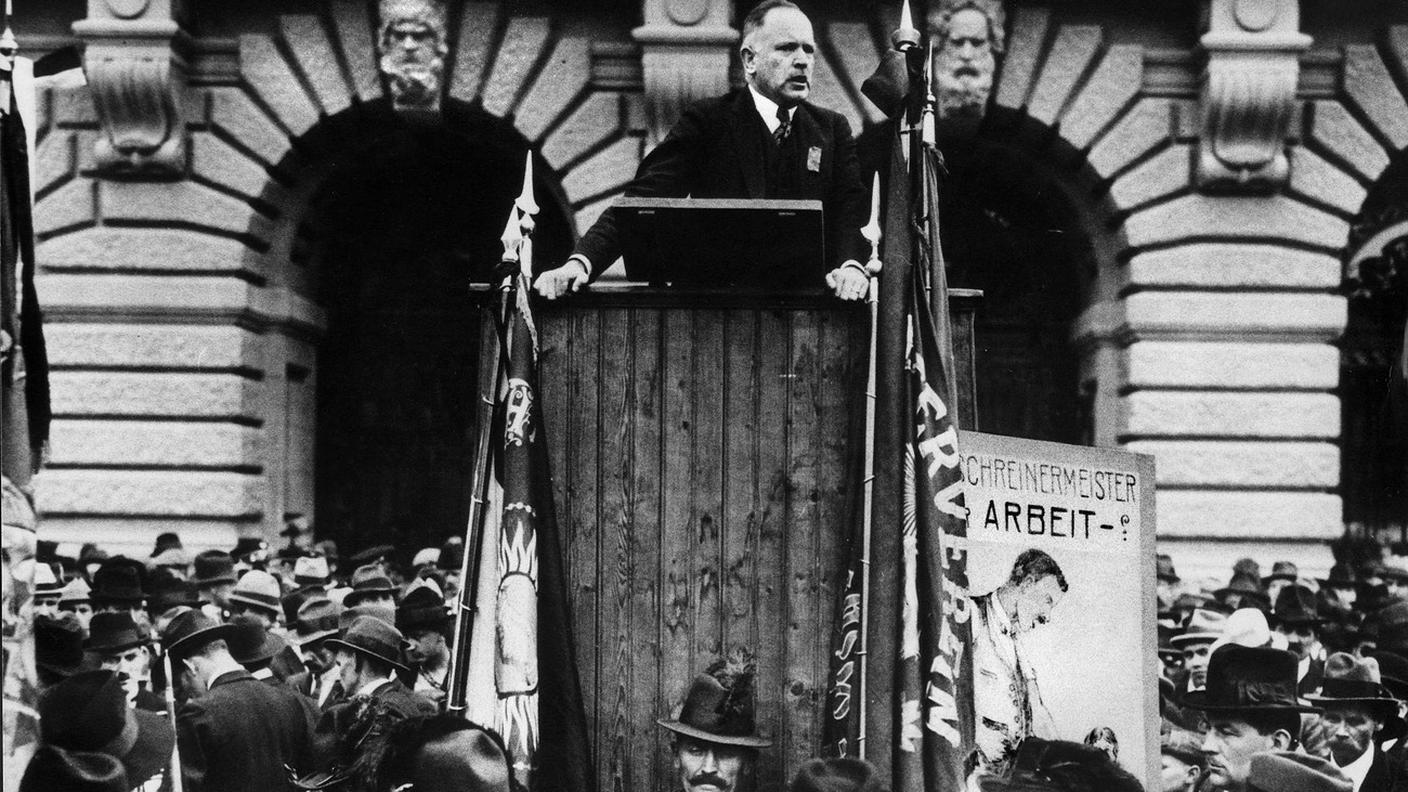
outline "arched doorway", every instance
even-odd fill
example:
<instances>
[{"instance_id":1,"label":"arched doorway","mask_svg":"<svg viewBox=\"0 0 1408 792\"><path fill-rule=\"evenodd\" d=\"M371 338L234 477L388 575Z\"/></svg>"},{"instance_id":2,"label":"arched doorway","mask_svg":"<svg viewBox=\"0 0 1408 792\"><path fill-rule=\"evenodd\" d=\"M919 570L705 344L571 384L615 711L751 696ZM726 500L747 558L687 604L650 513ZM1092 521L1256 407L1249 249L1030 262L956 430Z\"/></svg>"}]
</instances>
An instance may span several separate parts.
<instances>
[{"instance_id":1,"label":"arched doorway","mask_svg":"<svg viewBox=\"0 0 1408 792\"><path fill-rule=\"evenodd\" d=\"M315 499L319 536L338 539L345 553L374 544L393 543L407 552L463 531L468 511L475 414L480 316L470 297L470 282L486 283L503 250L499 241L511 205L521 189L527 144L509 124L467 104L449 100L435 123L410 122L394 113L385 101L354 108L326 122L304 143L307 150L323 149L326 175L309 200L291 256L306 263L315 300L326 310L326 333L317 352L316 390ZM561 261L570 246L573 232L548 168L538 161L535 191L541 208L534 238L538 263Z\"/></svg>"}]
</instances>

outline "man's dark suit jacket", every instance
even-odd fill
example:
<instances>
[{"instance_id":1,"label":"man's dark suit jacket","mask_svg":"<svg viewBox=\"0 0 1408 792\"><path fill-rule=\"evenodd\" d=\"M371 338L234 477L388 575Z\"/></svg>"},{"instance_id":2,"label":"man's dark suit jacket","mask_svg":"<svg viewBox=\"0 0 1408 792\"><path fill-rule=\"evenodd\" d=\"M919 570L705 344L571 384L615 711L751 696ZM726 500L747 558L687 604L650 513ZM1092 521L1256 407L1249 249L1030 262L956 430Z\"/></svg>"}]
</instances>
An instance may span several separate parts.
<instances>
[{"instance_id":1,"label":"man's dark suit jacket","mask_svg":"<svg viewBox=\"0 0 1408 792\"><path fill-rule=\"evenodd\" d=\"M297 766L305 757L310 744L313 721L313 706L289 688L269 685L244 671L226 673L215 679L206 694L183 705L178 714L178 741L186 792L208 792L246 790L262 792L284 789L287 783L285 764Z\"/></svg>"},{"instance_id":2,"label":"man's dark suit jacket","mask_svg":"<svg viewBox=\"0 0 1408 792\"><path fill-rule=\"evenodd\" d=\"M822 201L827 231L828 269L852 258L864 262L869 250L858 229L868 222L868 193L860 178L855 142L847 121L841 114L806 103L797 106L786 147L795 181L788 188L768 190L768 158L776 147L747 87L722 96L691 105L665 139L646 156L624 195L635 197L751 198L813 199ZM592 264L592 280L621 256L616 213L608 208L577 244L574 252L586 256ZM815 170L810 169L811 149L821 151Z\"/></svg>"}]
</instances>

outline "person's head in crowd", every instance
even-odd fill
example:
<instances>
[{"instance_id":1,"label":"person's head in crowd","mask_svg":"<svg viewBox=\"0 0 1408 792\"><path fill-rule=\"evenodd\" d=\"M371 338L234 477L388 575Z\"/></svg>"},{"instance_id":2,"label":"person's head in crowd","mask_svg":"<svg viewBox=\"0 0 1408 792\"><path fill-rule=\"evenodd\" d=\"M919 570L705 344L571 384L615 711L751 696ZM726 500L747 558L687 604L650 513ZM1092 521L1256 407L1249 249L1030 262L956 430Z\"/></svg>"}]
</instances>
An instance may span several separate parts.
<instances>
[{"instance_id":1,"label":"person's head in crowd","mask_svg":"<svg viewBox=\"0 0 1408 792\"><path fill-rule=\"evenodd\" d=\"M728 658L717 660L692 681L676 718L657 720L658 724L670 732L670 748L673 758L673 787L683 792L731 792L738 787L740 779L750 772L759 749L771 746L772 741L758 734L755 723L753 685L754 665L744 652L738 651Z\"/></svg>"},{"instance_id":2,"label":"person's head in crowd","mask_svg":"<svg viewBox=\"0 0 1408 792\"><path fill-rule=\"evenodd\" d=\"M161 715L134 709L128 705L120 682L113 671L80 672L48 690L39 698L40 746L26 770L20 789L52 791L86 788L71 785L85 776L100 780L102 789L128 789L141 786L163 769L170 760L175 740L174 731ZM103 756L116 760L120 767L99 759Z\"/></svg>"},{"instance_id":3,"label":"person's head in crowd","mask_svg":"<svg viewBox=\"0 0 1408 792\"><path fill-rule=\"evenodd\" d=\"M1361 586L1376 586L1384 583L1384 564L1380 558L1366 559L1358 565L1357 570L1358 581Z\"/></svg>"},{"instance_id":4,"label":"person's head in crowd","mask_svg":"<svg viewBox=\"0 0 1408 792\"><path fill-rule=\"evenodd\" d=\"M1059 565L1049 554L1037 549L1027 549L1016 558L1008 578L995 592L997 599L1011 619L1017 634L1028 632L1048 622L1054 609L1064 596L1069 586Z\"/></svg>"},{"instance_id":5,"label":"person's head in crowd","mask_svg":"<svg viewBox=\"0 0 1408 792\"><path fill-rule=\"evenodd\" d=\"M340 637L327 639L326 646L333 651L343 689L350 695L354 695L368 685L401 676L409 670L400 660L405 638L394 626L378 618L364 616L356 619Z\"/></svg>"},{"instance_id":6,"label":"person's head in crowd","mask_svg":"<svg viewBox=\"0 0 1408 792\"><path fill-rule=\"evenodd\" d=\"M1377 661L1371 658L1358 658L1345 653L1336 653L1326 660L1323 683L1318 693L1307 695L1306 699L1324 708L1320 719L1325 728L1327 747L1336 766L1344 768L1362 759L1372 762L1374 757L1365 755L1374 751L1375 737L1390 723L1397 723L1398 703L1383 685Z\"/></svg>"},{"instance_id":7,"label":"person's head in crowd","mask_svg":"<svg viewBox=\"0 0 1408 792\"><path fill-rule=\"evenodd\" d=\"M58 608L60 612L73 614L77 619L83 630L87 630L93 611L91 600L91 587L83 577L79 576L68 581L60 593Z\"/></svg>"},{"instance_id":8,"label":"person's head in crowd","mask_svg":"<svg viewBox=\"0 0 1408 792\"><path fill-rule=\"evenodd\" d=\"M1209 662L1206 690L1191 692L1184 697L1184 707L1204 713L1209 726L1201 748L1207 757L1209 781L1214 788L1240 792L1246 789L1251 757L1258 753L1275 750L1292 750L1297 746L1302 713L1319 713L1318 709L1300 703L1296 695L1298 661L1294 654L1284 650L1244 646L1232 643L1214 650Z\"/></svg>"},{"instance_id":9,"label":"person's head in crowd","mask_svg":"<svg viewBox=\"0 0 1408 792\"><path fill-rule=\"evenodd\" d=\"M1408 602L1408 569L1396 564L1385 564L1382 568L1383 584L1386 590L1385 595L1386 604L1402 602Z\"/></svg>"},{"instance_id":10,"label":"person's head in crowd","mask_svg":"<svg viewBox=\"0 0 1408 792\"><path fill-rule=\"evenodd\" d=\"M153 623L157 623L162 615L177 607L199 607L200 601L197 588L193 583L174 574L166 569L156 569L149 578L149 594L147 609Z\"/></svg>"},{"instance_id":11,"label":"person's head in crowd","mask_svg":"<svg viewBox=\"0 0 1408 792\"><path fill-rule=\"evenodd\" d=\"M251 570L266 570L270 556L270 551L268 542L261 538L247 536L239 538L235 547L230 551L236 570L236 575Z\"/></svg>"},{"instance_id":12,"label":"person's head in crowd","mask_svg":"<svg viewBox=\"0 0 1408 792\"><path fill-rule=\"evenodd\" d=\"M32 611L35 614L53 615L58 612L62 589L64 584L60 570L56 564L40 562L34 562L33 569Z\"/></svg>"},{"instance_id":13,"label":"person's head in crowd","mask_svg":"<svg viewBox=\"0 0 1408 792\"><path fill-rule=\"evenodd\" d=\"M145 567L136 560L118 556L106 560L95 574L90 594L90 599L95 613L128 613L141 627L150 628L150 621L146 612Z\"/></svg>"},{"instance_id":14,"label":"person's head in crowd","mask_svg":"<svg viewBox=\"0 0 1408 792\"><path fill-rule=\"evenodd\" d=\"M1214 596L1226 607L1234 611L1248 607L1253 607L1265 611L1270 610L1270 602L1263 588L1259 575L1246 572L1236 572L1226 586L1214 592Z\"/></svg>"},{"instance_id":15,"label":"person's head in crowd","mask_svg":"<svg viewBox=\"0 0 1408 792\"><path fill-rule=\"evenodd\" d=\"M144 684L150 682L153 656L149 637L143 633L130 614L117 612L95 613L90 623L89 635L84 647L95 656L100 668L117 672L127 693L128 701L135 701Z\"/></svg>"},{"instance_id":16,"label":"person's head in crowd","mask_svg":"<svg viewBox=\"0 0 1408 792\"><path fill-rule=\"evenodd\" d=\"M1248 792L1353 792L1353 784L1343 773L1330 762L1322 758L1304 753L1287 751L1275 751L1256 755L1252 758L1247 787Z\"/></svg>"},{"instance_id":17,"label":"person's head in crowd","mask_svg":"<svg viewBox=\"0 0 1408 792\"><path fill-rule=\"evenodd\" d=\"M1168 554L1160 553L1156 559L1156 595L1158 606L1161 611L1171 609L1174 602L1179 593L1178 588L1181 579L1177 574L1172 558Z\"/></svg>"},{"instance_id":18,"label":"person's head in crowd","mask_svg":"<svg viewBox=\"0 0 1408 792\"><path fill-rule=\"evenodd\" d=\"M295 560L292 574L294 583L298 591L308 594L324 593L331 580L331 572L327 559L323 557L304 555Z\"/></svg>"},{"instance_id":19,"label":"person's head in crowd","mask_svg":"<svg viewBox=\"0 0 1408 792\"><path fill-rule=\"evenodd\" d=\"M992 775L978 779L978 788L984 792L1144 792L1139 780L1111 760L1104 751L1079 743L1033 737L1023 741L1010 768L1000 775Z\"/></svg>"},{"instance_id":20,"label":"person's head in crowd","mask_svg":"<svg viewBox=\"0 0 1408 792\"><path fill-rule=\"evenodd\" d=\"M1276 600L1272 615L1275 631L1285 639L1288 649L1293 652L1303 661L1311 657L1319 647L1318 628L1324 621L1316 607L1314 593L1304 586L1292 583L1281 588Z\"/></svg>"},{"instance_id":21,"label":"person's head in crowd","mask_svg":"<svg viewBox=\"0 0 1408 792\"><path fill-rule=\"evenodd\" d=\"M244 669L230 654L228 640L236 629L231 625L215 621L200 611L192 609L175 617L161 635L163 645L171 657L173 667L180 675L180 687L192 698L204 695L213 681L219 677L232 672L244 673Z\"/></svg>"},{"instance_id":22,"label":"person's head in crowd","mask_svg":"<svg viewBox=\"0 0 1408 792\"><path fill-rule=\"evenodd\" d=\"M1193 792L1207 767L1207 758L1201 748L1203 737L1199 733L1165 722L1160 735L1161 762L1160 771L1161 792Z\"/></svg>"},{"instance_id":23,"label":"person's head in crowd","mask_svg":"<svg viewBox=\"0 0 1408 792\"><path fill-rule=\"evenodd\" d=\"M258 618L265 623L266 628L271 628L277 625L280 616L282 591L279 583L269 572L253 569L244 574L236 583L229 596L229 609L232 615L247 614Z\"/></svg>"},{"instance_id":24,"label":"person's head in crowd","mask_svg":"<svg viewBox=\"0 0 1408 792\"><path fill-rule=\"evenodd\" d=\"M333 651L326 646L327 639L335 637L339 634L339 617L343 608L324 597L314 597L305 601L300 607L294 623L294 638L302 652L305 664L316 673L322 673L333 665Z\"/></svg>"},{"instance_id":25,"label":"person's head in crowd","mask_svg":"<svg viewBox=\"0 0 1408 792\"><path fill-rule=\"evenodd\" d=\"M331 579L337 579L340 567L340 555L337 543L331 539L326 539L316 542L313 546L314 554L326 559Z\"/></svg>"},{"instance_id":26,"label":"person's head in crowd","mask_svg":"<svg viewBox=\"0 0 1408 792\"><path fill-rule=\"evenodd\" d=\"M234 628L227 637L226 641L232 658L258 678L267 678L273 675L269 668L273 659L286 645L284 641L273 633L269 632L267 625L263 619L249 614L240 614L231 618L230 625Z\"/></svg>"},{"instance_id":27,"label":"person's head in crowd","mask_svg":"<svg viewBox=\"0 0 1408 792\"><path fill-rule=\"evenodd\" d=\"M1211 645L1222 636L1227 620L1226 615L1216 611L1204 609L1198 609L1193 612L1183 633L1172 637L1169 642L1182 652L1183 665L1187 672L1187 687L1191 690L1201 689L1206 686L1207 667L1211 652Z\"/></svg>"},{"instance_id":28,"label":"person's head in crowd","mask_svg":"<svg viewBox=\"0 0 1408 792\"><path fill-rule=\"evenodd\" d=\"M1158 635L1157 653L1160 661L1160 676L1166 679L1172 679L1179 675L1184 667L1182 651L1172 643L1172 638L1182 631L1178 628L1161 622L1157 627Z\"/></svg>"},{"instance_id":29,"label":"person's head in crowd","mask_svg":"<svg viewBox=\"0 0 1408 792\"><path fill-rule=\"evenodd\" d=\"M1364 627L1367 639L1372 641L1373 646L1365 646L1366 640L1361 640L1358 654L1362 656L1375 649L1380 649L1408 656L1408 603L1394 603L1366 617Z\"/></svg>"},{"instance_id":30,"label":"person's head in crowd","mask_svg":"<svg viewBox=\"0 0 1408 792\"><path fill-rule=\"evenodd\" d=\"M35 614L33 622L35 662L38 682L41 691L85 670L93 670L84 651L84 630L76 616L71 613L62 613L55 615Z\"/></svg>"},{"instance_id":31,"label":"person's head in crowd","mask_svg":"<svg viewBox=\"0 0 1408 792\"><path fill-rule=\"evenodd\" d=\"M743 19L740 54L745 80L752 89L783 108L792 108L808 98L813 75L816 47L812 26L806 14L789 0L765 0L753 8Z\"/></svg>"},{"instance_id":32,"label":"person's head in crowd","mask_svg":"<svg viewBox=\"0 0 1408 792\"><path fill-rule=\"evenodd\" d=\"M208 550L197 555L194 561L194 569L193 580L203 598L222 610L229 610L229 598L237 581L232 557L227 552L220 550Z\"/></svg>"},{"instance_id":33,"label":"person's head in crowd","mask_svg":"<svg viewBox=\"0 0 1408 792\"><path fill-rule=\"evenodd\" d=\"M855 758L810 759L802 765L788 786L786 792L886 792L887 787L876 768L866 761Z\"/></svg>"},{"instance_id":34,"label":"person's head in crowd","mask_svg":"<svg viewBox=\"0 0 1408 792\"><path fill-rule=\"evenodd\" d=\"M1336 562L1331 568L1326 578L1318 579L1320 599L1324 606L1341 613L1347 613L1354 607L1357 597L1357 577L1352 566L1343 562Z\"/></svg>"},{"instance_id":35,"label":"person's head in crowd","mask_svg":"<svg viewBox=\"0 0 1408 792\"><path fill-rule=\"evenodd\" d=\"M79 572L88 582L92 582L97 571L109 557L108 553L103 550L95 543L89 542L81 546L78 559Z\"/></svg>"},{"instance_id":36,"label":"person's head in crowd","mask_svg":"<svg viewBox=\"0 0 1408 792\"><path fill-rule=\"evenodd\" d=\"M183 580L190 579L192 559L187 551L179 547L174 547L166 550L149 560L148 566L153 572L164 571Z\"/></svg>"},{"instance_id":37,"label":"person's head in crowd","mask_svg":"<svg viewBox=\"0 0 1408 792\"><path fill-rule=\"evenodd\" d=\"M513 792L517 789L512 772L512 759L499 734L459 717L443 715L409 718L391 726L388 748L379 769L377 789L412 789L416 792Z\"/></svg>"},{"instance_id":38,"label":"person's head in crowd","mask_svg":"<svg viewBox=\"0 0 1408 792\"><path fill-rule=\"evenodd\" d=\"M1283 560L1274 562L1270 574L1263 578L1262 585L1270 601L1274 604L1283 588L1298 581L1299 577L1299 569L1295 563Z\"/></svg>"},{"instance_id":39,"label":"person's head in crowd","mask_svg":"<svg viewBox=\"0 0 1408 792\"><path fill-rule=\"evenodd\" d=\"M1221 637L1213 644L1211 651L1215 653L1220 646L1227 644L1237 644L1248 647L1268 647L1278 649L1287 649L1287 643L1283 636L1271 630L1265 612L1255 607L1246 607L1238 609L1228 616Z\"/></svg>"},{"instance_id":40,"label":"person's head in crowd","mask_svg":"<svg viewBox=\"0 0 1408 792\"><path fill-rule=\"evenodd\" d=\"M343 605L349 608L364 604L373 605L384 605L395 609L397 587L386 573L382 563L376 562L357 567L350 580L350 589L343 601Z\"/></svg>"},{"instance_id":41,"label":"person's head in crowd","mask_svg":"<svg viewBox=\"0 0 1408 792\"><path fill-rule=\"evenodd\" d=\"M453 621L437 584L427 579L421 579L412 584L403 597L396 610L396 626L405 636L408 642L405 652L412 662L431 669L440 669L450 661L450 646Z\"/></svg>"},{"instance_id":42,"label":"person's head in crowd","mask_svg":"<svg viewBox=\"0 0 1408 792\"><path fill-rule=\"evenodd\" d=\"M423 547L412 557L411 567L412 571L418 575L423 569L433 569L437 567L441 552L440 548L434 547Z\"/></svg>"},{"instance_id":43,"label":"person's head in crowd","mask_svg":"<svg viewBox=\"0 0 1408 792\"><path fill-rule=\"evenodd\" d=\"M183 549L183 544L179 535L174 532L164 532L157 535L152 551L148 557L154 559L158 557L162 554L172 549Z\"/></svg>"},{"instance_id":44,"label":"person's head in crowd","mask_svg":"<svg viewBox=\"0 0 1408 792\"><path fill-rule=\"evenodd\" d=\"M1089 731L1082 742L1087 745L1097 748L1105 752L1113 762L1118 762L1119 752L1119 740L1113 729L1107 726L1100 726Z\"/></svg>"},{"instance_id":45,"label":"person's head in crowd","mask_svg":"<svg viewBox=\"0 0 1408 792\"><path fill-rule=\"evenodd\" d=\"M1400 739L1408 735L1408 658L1391 652L1374 650L1364 655L1378 663L1381 683L1388 692L1397 702L1397 719L1391 721L1383 736L1389 739L1395 738Z\"/></svg>"}]
</instances>

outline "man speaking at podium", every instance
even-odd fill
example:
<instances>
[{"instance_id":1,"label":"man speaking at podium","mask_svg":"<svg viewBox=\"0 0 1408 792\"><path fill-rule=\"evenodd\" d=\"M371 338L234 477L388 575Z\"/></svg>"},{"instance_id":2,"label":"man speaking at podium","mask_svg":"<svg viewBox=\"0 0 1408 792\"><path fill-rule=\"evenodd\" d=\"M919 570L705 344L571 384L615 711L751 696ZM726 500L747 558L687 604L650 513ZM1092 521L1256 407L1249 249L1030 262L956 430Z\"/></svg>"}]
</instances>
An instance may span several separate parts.
<instances>
[{"instance_id":1,"label":"man speaking at podium","mask_svg":"<svg viewBox=\"0 0 1408 792\"><path fill-rule=\"evenodd\" d=\"M747 88L689 106L667 137L645 157L634 180L625 188L627 197L661 197L803 199L822 200L827 233L826 248L833 261L842 263L826 275L826 283L840 299L857 300L865 296L869 280L859 260L866 248L858 229L867 222L868 197L860 178L854 140L845 117L806 102L813 75L816 47L811 21L789 0L764 0L744 18L741 57ZM541 274L534 285L539 294L552 300L595 279L621 255L616 211L608 208L580 241L564 265Z\"/></svg>"}]
</instances>

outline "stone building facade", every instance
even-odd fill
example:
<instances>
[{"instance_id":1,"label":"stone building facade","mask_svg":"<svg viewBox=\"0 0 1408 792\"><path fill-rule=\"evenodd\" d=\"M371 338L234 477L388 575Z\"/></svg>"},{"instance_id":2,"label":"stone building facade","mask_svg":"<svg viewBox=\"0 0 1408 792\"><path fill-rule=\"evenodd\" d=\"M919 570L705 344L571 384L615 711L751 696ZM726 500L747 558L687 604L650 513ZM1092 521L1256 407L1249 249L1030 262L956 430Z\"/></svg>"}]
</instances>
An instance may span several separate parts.
<instances>
[{"instance_id":1,"label":"stone building facade","mask_svg":"<svg viewBox=\"0 0 1408 792\"><path fill-rule=\"evenodd\" d=\"M1223 573L1233 554L1294 557L1314 569L1329 565L1324 542L1342 534L1340 340L1348 324L1352 226L1408 145L1408 6L1388 0L1212 0L1180 4L1007 1L1006 42L983 135L1042 179L1083 241L1081 286L1066 301L1065 335L1055 341L1073 365L1089 441L1156 455L1160 538L1188 572ZM52 457L36 483L46 536L146 548L160 530L180 530L190 545L232 545L237 534L277 535L286 513L318 514L320 353L337 333L320 281L314 208L331 183L357 167L359 119L370 117L388 89L377 65L375 3L353 0L218 3L195 0L64 0L16 17L16 34L31 56L76 37L87 43L90 87L43 97L35 158L39 279L53 369ZM719 93L736 77L733 44L743 5L716 0L604 0L598 3L451 2L443 84L445 102L473 117L473 131L536 152L539 201L569 235L581 233L623 187L641 158L689 98ZM843 112L858 131L882 118L860 92L894 26L898 3L822 2L810 3L821 50L812 100Z\"/></svg>"}]
</instances>

